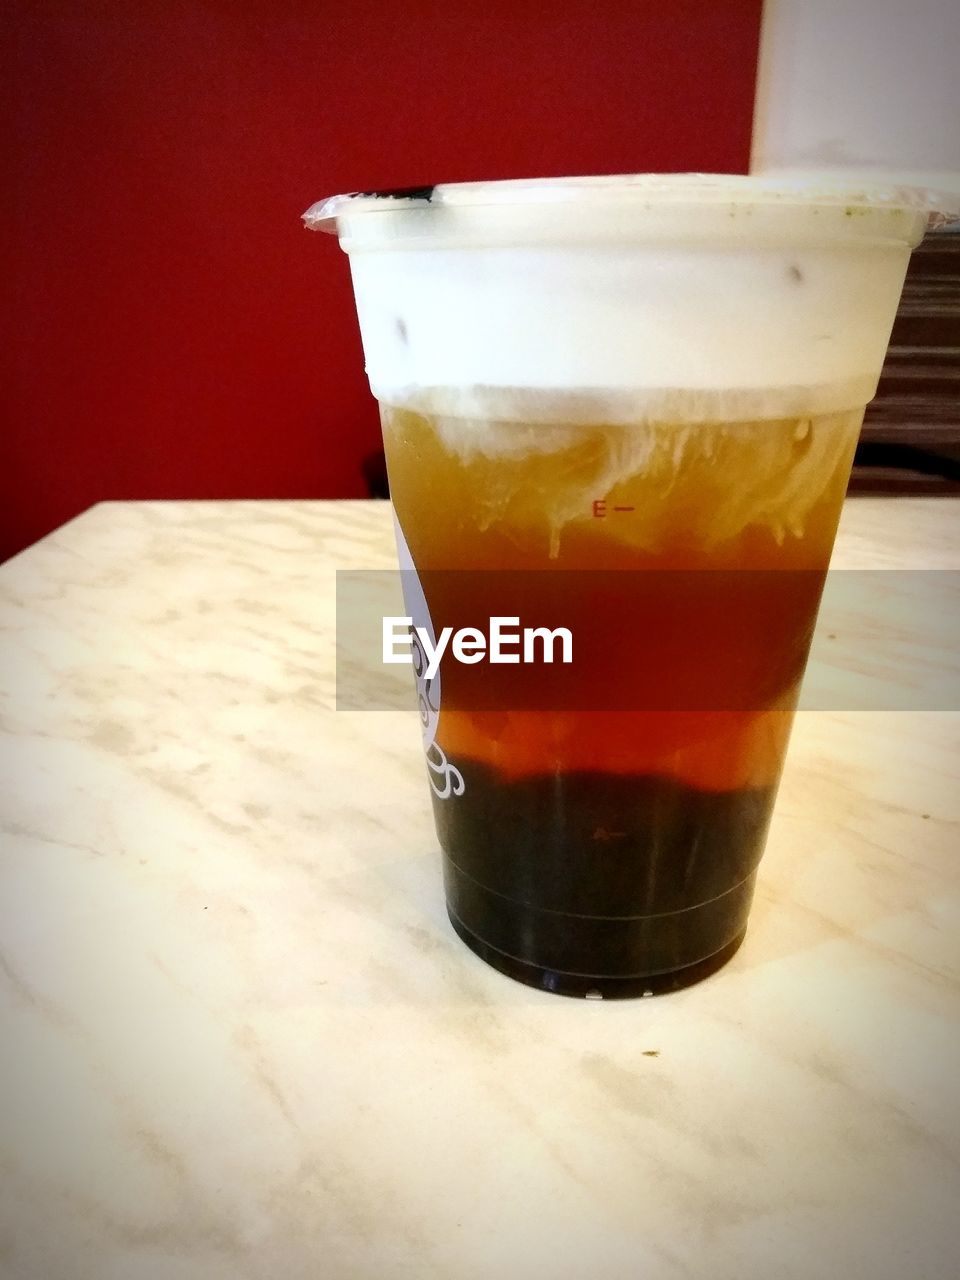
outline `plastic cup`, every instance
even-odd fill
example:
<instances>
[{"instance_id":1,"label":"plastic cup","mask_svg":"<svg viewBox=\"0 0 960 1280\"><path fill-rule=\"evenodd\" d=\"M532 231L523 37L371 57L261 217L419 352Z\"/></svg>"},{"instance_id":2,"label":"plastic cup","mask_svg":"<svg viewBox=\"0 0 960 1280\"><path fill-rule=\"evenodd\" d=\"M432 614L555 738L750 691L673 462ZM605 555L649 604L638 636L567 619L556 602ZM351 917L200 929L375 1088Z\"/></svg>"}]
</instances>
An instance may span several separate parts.
<instances>
[{"instance_id":1,"label":"plastic cup","mask_svg":"<svg viewBox=\"0 0 960 1280\"><path fill-rule=\"evenodd\" d=\"M537 696L543 680L559 681L558 667L485 664L481 700L463 695L481 667L442 666L442 683L418 678L425 746L451 923L467 945L496 968L531 985L588 998L641 995L679 988L720 968L742 941L863 409L876 388L911 251L929 216L908 193L682 174L466 184L325 200L305 214L307 225L337 231L350 260L368 375L380 407L402 567L409 571L408 612L431 631L466 612L542 620L564 610L574 636L603 623L603 676L570 673L566 697Z\"/></svg>"}]
</instances>

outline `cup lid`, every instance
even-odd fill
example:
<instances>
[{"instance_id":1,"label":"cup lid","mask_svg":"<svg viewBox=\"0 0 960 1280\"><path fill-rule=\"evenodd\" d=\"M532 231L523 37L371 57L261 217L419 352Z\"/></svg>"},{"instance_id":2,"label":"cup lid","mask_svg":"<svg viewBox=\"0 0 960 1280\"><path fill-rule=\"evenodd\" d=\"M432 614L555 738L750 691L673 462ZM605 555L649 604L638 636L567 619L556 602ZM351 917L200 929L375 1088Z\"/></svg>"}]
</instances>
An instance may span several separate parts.
<instances>
[{"instance_id":1,"label":"cup lid","mask_svg":"<svg viewBox=\"0 0 960 1280\"><path fill-rule=\"evenodd\" d=\"M847 207L857 209L885 208L927 213L931 230L960 218L960 181L936 187L899 184L895 181L860 180L848 174L817 172L785 175L669 174L606 175L442 184L335 195L318 201L302 215L306 228L336 233L338 216L419 206L477 208L486 206L579 204L589 208L590 204L707 206L718 205Z\"/></svg>"}]
</instances>

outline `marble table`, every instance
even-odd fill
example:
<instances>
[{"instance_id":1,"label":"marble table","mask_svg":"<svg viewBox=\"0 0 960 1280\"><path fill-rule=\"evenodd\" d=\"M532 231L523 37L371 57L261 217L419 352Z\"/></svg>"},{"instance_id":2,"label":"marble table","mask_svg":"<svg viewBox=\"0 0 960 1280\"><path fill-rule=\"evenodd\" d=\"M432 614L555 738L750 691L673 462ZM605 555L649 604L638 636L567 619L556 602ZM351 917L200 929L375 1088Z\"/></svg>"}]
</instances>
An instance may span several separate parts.
<instances>
[{"instance_id":1,"label":"marble table","mask_svg":"<svg viewBox=\"0 0 960 1280\"><path fill-rule=\"evenodd\" d=\"M525 988L489 969L458 941L447 924L417 728L413 715L333 710L334 569L394 564L388 507L368 502L103 503L0 568L0 812L0 1275L17 1280L328 1280L406 1277L632 1280L637 1277L953 1278L960 1253L960 913L956 714L943 711L804 712L799 717L746 944L724 971L674 996L618 1003L574 1001ZM959 567L960 506L945 500L851 499L844 514L837 561L850 566Z\"/></svg>"}]
</instances>

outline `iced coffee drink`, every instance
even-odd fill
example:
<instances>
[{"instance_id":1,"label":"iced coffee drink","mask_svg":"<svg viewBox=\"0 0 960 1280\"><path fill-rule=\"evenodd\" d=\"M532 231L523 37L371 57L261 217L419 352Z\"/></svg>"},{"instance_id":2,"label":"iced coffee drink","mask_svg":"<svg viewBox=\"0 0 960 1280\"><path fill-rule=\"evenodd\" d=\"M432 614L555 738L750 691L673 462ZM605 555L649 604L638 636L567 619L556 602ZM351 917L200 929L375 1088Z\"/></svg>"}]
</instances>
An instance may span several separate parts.
<instances>
[{"instance_id":1,"label":"iced coffee drink","mask_svg":"<svg viewBox=\"0 0 960 1280\"><path fill-rule=\"evenodd\" d=\"M864 406L875 389L911 246L921 235L926 216L896 202L861 194L781 190L749 179L608 179L453 187L322 205L314 221L335 221L351 262L371 386L378 398L402 559L415 572L431 620L455 620L472 603L480 613L547 615L559 602L572 635L602 632L603 662L570 677L562 697L553 667L487 667L481 704L457 696L462 673L443 667L442 695L424 717L425 743L450 919L459 936L491 965L528 983L571 995L611 997L667 991L710 974L737 950L744 931Z\"/></svg>"}]
</instances>

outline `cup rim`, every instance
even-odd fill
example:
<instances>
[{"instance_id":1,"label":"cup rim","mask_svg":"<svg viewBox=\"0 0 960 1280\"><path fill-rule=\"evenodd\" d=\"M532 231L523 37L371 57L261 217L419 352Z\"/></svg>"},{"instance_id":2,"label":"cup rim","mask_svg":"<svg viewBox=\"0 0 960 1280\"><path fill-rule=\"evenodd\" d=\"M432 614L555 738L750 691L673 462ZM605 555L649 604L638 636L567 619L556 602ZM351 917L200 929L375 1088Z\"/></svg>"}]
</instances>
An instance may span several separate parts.
<instances>
[{"instance_id":1,"label":"cup rim","mask_svg":"<svg viewBox=\"0 0 960 1280\"><path fill-rule=\"evenodd\" d=\"M406 211L413 209L480 209L494 206L571 205L584 207L608 206L708 208L719 205L736 207L829 208L843 207L857 211L882 209L929 214L931 228L960 218L960 175L955 189L898 184L893 177L890 181L862 180L845 173L815 172L808 173L751 175L702 173L597 175L450 183L339 194L316 201L302 216L306 228L336 233L339 216Z\"/></svg>"}]
</instances>

